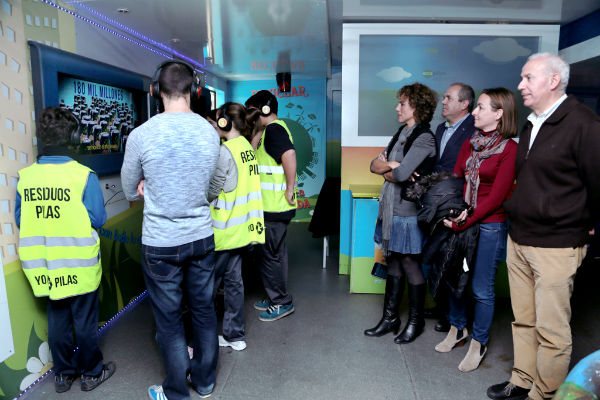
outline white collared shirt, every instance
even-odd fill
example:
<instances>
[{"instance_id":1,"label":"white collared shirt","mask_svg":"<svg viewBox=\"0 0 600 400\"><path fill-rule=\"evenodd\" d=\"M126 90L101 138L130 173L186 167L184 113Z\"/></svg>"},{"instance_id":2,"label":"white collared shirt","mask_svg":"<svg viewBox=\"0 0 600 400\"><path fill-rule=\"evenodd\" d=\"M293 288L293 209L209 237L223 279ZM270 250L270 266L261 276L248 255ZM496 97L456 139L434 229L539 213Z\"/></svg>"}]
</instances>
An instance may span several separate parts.
<instances>
[{"instance_id":1,"label":"white collared shirt","mask_svg":"<svg viewBox=\"0 0 600 400\"><path fill-rule=\"evenodd\" d=\"M530 138L528 151L530 150L535 139L542 125L567 97L567 95L563 94L550 108L543 113L538 116L534 112L530 113L527 118L533 125Z\"/></svg>"}]
</instances>

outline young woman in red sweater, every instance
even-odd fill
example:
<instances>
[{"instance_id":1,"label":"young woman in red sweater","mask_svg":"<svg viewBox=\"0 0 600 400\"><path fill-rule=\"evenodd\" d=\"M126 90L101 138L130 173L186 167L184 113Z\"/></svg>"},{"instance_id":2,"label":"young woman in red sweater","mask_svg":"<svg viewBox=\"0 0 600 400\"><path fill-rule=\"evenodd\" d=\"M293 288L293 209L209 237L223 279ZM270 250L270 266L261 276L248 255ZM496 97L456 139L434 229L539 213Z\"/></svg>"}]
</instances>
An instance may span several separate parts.
<instances>
[{"instance_id":1,"label":"young woman in red sweater","mask_svg":"<svg viewBox=\"0 0 600 400\"><path fill-rule=\"evenodd\" d=\"M517 131L516 108L512 92L504 88L484 89L473 112L476 130L470 140L464 142L455 165L454 173L459 177L465 177L464 199L474 209L470 217L465 210L458 218L444 220L445 226L457 232L478 223L480 228L476 258L472 273L472 290L475 302L472 338L468 351L458 368L464 372L476 370L486 352L490 326L493 318L495 298L495 277L498 263L504 256L507 238L507 216L502 206L503 201L509 197L515 177L515 161L517 144L509 138L516 136ZM448 352L459 343L464 341L468 337L466 314L467 299L457 298L451 294L449 316L451 327L446 338L434 348L439 352Z\"/></svg>"}]
</instances>

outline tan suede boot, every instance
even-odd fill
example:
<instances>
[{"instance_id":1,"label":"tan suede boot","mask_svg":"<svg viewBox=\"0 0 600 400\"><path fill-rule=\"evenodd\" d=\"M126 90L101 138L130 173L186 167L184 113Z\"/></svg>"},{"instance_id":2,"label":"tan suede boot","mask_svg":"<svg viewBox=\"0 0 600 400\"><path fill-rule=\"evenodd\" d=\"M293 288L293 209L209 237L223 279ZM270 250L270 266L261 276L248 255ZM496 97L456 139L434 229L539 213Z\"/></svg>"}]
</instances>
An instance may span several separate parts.
<instances>
[{"instance_id":1,"label":"tan suede boot","mask_svg":"<svg viewBox=\"0 0 600 400\"><path fill-rule=\"evenodd\" d=\"M459 332L456 326L451 326L449 331L445 339L441 342L435 346L435 351L443 353L449 352L455 347L459 347L465 344L466 340L468 336L468 331L465 327Z\"/></svg>"},{"instance_id":2,"label":"tan suede boot","mask_svg":"<svg viewBox=\"0 0 600 400\"><path fill-rule=\"evenodd\" d=\"M476 339L472 339L467 353L466 355L459 365L458 369L463 372L469 372L477 369L479 365L487 350L487 346L482 346Z\"/></svg>"}]
</instances>

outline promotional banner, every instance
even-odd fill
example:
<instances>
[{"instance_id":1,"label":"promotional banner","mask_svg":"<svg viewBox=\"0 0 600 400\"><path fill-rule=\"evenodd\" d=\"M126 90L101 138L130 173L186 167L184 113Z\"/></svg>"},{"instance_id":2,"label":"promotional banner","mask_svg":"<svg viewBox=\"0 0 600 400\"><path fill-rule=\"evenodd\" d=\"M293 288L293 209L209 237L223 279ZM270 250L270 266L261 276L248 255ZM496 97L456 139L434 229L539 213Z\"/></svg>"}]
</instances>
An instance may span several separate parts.
<instances>
[{"instance_id":1,"label":"promotional banner","mask_svg":"<svg viewBox=\"0 0 600 400\"><path fill-rule=\"evenodd\" d=\"M251 96L260 90L270 90L278 99L278 117L283 120L291 131L296 151L298 183L298 209L294 221L310 221L317 198L325 178L326 130L326 80L293 80L290 93L280 93L277 89L274 75L272 81L260 81L238 82L233 83L230 91L231 101L243 104Z\"/></svg>"}]
</instances>

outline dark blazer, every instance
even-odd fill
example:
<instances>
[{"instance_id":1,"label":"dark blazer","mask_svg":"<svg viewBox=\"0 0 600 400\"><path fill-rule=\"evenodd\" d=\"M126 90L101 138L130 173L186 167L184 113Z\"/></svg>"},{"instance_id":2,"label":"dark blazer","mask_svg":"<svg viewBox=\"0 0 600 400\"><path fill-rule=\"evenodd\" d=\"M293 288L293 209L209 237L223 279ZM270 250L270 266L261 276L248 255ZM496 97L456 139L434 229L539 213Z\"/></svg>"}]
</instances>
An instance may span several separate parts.
<instances>
[{"instance_id":1,"label":"dark blazer","mask_svg":"<svg viewBox=\"0 0 600 400\"><path fill-rule=\"evenodd\" d=\"M464 141L470 138L475 130L474 123L474 117L469 114L465 120L461 124L454 133L446 145L443 154L440 154L440 147L442 136L446 128L444 122L437 126L435 136L438 152L438 159L434 167L434 171L439 172L453 172L456 161L461 148Z\"/></svg>"}]
</instances>

